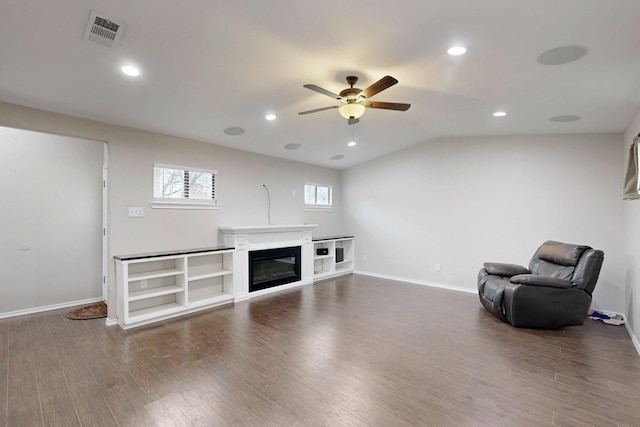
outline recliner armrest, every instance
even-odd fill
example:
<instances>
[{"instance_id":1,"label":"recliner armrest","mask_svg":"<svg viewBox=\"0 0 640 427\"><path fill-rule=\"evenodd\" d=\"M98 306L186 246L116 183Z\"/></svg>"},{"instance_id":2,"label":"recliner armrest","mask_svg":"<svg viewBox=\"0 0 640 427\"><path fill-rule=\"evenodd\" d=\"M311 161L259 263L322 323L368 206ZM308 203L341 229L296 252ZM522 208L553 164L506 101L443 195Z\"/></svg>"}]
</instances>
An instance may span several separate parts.
<instances>
[{"instance_id":1,"label":"recliner armrest","mask_svg":"<svg viewBox=\"0 0 640 427\"><path fill-rule=\"evenodd\" d=\"M488 262L484 262L484 268L489 274L496 275L502 277L509 277L517 275L529 274L530 272L528 269L522 266L514 264L496 263Z\"/></svg>"},{"instance_id":2,"label":"recliner armrest","mask_svg":"<svg viewBox=\"0 0 640 427\"><path fill-rule=\"evenodd\" d=\"M544 286L558 288L569 288L573 287L573 283L569 281L562 279L554 277L548 276L544 276L532 274L522 274L511 277L510 282L514 284Z\"/></svg>"}]
</instances>

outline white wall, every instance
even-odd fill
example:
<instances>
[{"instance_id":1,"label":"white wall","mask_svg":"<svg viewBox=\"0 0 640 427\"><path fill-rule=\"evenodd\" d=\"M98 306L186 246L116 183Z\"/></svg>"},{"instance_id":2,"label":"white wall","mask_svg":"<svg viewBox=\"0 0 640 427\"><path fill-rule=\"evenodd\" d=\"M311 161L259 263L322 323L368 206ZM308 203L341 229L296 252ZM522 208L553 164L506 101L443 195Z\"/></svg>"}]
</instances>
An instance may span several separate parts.
<instances>
[{"instance_id":1,"label":"white wall","mask_svg":"<svg viewBox=\"0 0 640 427\"><path fill-rule=\"evenodd\" d=\"M128 130L131 136L109 138L109 166L111 239L113 254L118 254L204 246L217 244L219 225L264 225L268 223L268 197L263 185L267 185L271 198L271 223L278 224L318 223L319 227L314 232L315 236L342 232L340 199L336 200L333 212L318 214L304 211L303 187L306 179L333 185L339 189L341 184L339 171L313 166L291 161L249 153L209 144L139 131ZM151 209L153 166L154 162L180 165L217 170L216 189L219 206L218 210ZM129 206L144 206L145 218L137 219L126 218ZM295 189L296 196L291 195Z\"/></svg>"},{"instance_id":2,"label":"white wall","mask_svg":"<svg viewBox=\"0 0 640 427\"><path fill-rule=\"evenodd\" d=\"M357 271L472 290L476 290L476 276L484 261L508 262L527 265L536 248L544 241L549 239L588 245L605 251L605 261L594 295L594 307L622 313L624 306L624 280L623 213L621 190L623 171L622 136L618 134L600 135L567 135L453 138L434 140L350 169L343 173L343 194L346 229L357 237ZM435 263L441 264L441 272L435 271Z\"/></svg>"},{"instance_id":3,"label":"white wall","mask_svg":"<svg viewBox=\"0 0 640 427\"><path fill-rule=\"evenodd\" d=\"M88 140L0 127L0 184L2 199L0 206L0 264L2 271L0 286L0 314L77 301L100 298L102 294L102 225L103 209L102 192L104 143Z\"/></svg>"},{"instance_id":4,"label":"white wall","mask_svg":"<svg viewBox=\"0 0 640 427\"><path fill-rule=\"evenodd\" d=\"M267 199L263 184L269 188L272 201L272 224L316 223L320 225L314 232L315 236L339 234L344 233L339 192L341 185L340 171L250 153L205 143L36 110L6 103L0 103L0 125L107 141L109 151L108 223L110 277L109 282L109 301L115 301L115 281L113 275L113 255L218 245L217 226L222 225L267 225ZM189 210L151 209L153 162L173 164L218 170L217 188L220 210ZM327 184L337 189L333 212L304 212L303 188L305 181ZM145 208L145 218L127 218L129 206L141 206ZM115 318L115 305L109 305L109 318ZM296 197L292 196L292 190L296 190Z\"/></svg>"},{"instance_id":5,"label":"white wall","mask_svg":"<svg viewBox=\"0 0 640 427\"><path fill-rule=\"evenodd\" d=\"M637 283L640 278L640 200L627 200L623 201L624 209L625 239L625 287L624 291L625 299L625 313L627 317L628 325L636 339L636 346L638 346L637 340L640 336L640 285ZM628 154L629 148L633 140L640 132L640 109L634 119L627 128L622 144L622 148L624 153L625 165L628 158Z\"/></svg>"}]
</instances>

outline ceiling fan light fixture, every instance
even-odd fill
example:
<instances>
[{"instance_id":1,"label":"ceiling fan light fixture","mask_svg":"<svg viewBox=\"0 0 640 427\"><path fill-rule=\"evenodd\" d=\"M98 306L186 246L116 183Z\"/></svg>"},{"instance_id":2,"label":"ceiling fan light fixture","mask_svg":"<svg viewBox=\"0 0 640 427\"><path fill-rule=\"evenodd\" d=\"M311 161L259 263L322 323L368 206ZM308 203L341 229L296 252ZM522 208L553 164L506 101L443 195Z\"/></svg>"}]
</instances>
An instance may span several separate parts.
<instances>
[{"instance_id":1,"label":"ceiling fan light fixture","mask_svg":"<svg viewBox=\"0 0 640 427\"><path fill-rule=\"evenodd\" d=\"M367 108L406 111L410 108L411 104L390 102L373 102L369 100L380 92L398 83L398 80L391 76L386 75L363 90L353 86L359 79L355 76L347 76L347 82L350 87L340 91L339 95L312 84L306 84L302 86L306 88L340 101L340 104L306 111L299 112L298 115L305 115L331 109L338 109L341 116L347 119L349 125L357 124Z\"/></svg>"},{"instance_id":2,"label":"ceiling fan light fixture","mask_svg":"<svg viewBox=\"0 0 640 427\"><path fill-rule=\"evenodd\" d=\"M365 106L361 104L354 102L350 102L339 107L339 111L342 116L347 119L358 119L364 114L365 110Z\"/></svg>"}]
</instances>

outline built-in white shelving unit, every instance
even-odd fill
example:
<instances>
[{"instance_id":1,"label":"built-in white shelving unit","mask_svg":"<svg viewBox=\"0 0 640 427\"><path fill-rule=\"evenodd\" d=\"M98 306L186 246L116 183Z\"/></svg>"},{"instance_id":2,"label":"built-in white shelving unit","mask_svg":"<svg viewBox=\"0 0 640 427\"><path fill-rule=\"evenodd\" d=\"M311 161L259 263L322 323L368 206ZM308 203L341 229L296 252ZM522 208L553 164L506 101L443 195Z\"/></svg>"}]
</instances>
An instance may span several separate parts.
<instances>
[{"instance_id":1,"label":"built-in white shelving unit","mask_svg":"<svg viewBox=\"0 0 640 427\"><path fill-rule=\"evenodd\" d=\"M313 238L314 268L314 281L350 273L354 270L354 236L333 236L333 237Z\"/></svg>"},{"instance_id":2,"label":"built-in white shelving unit","mask_svg":"<svg viewBox=\"0 0 640 427\"><path fill-rule=\"evenodd\" d=\"M213 247L191 250L120 256L116 256L117 306L118 324L124 329L142 325L232 302L234 293L233 278L233 267L234 247Z\"/></svg>"},{"instance_id":3,"label":"built-in white shelving unit","mask_svg":"<svg viewBox=\"0 0 640 427\"><path fill-rule=\"evenodd\" d=\"M224 235L233 237L225 240L236 241L241 246L222 246L188 250L115 256L117 289L116 308L118 324L124 329L136 327L229 303L248 299L248 250L254 250L288 246L299 244L302 248L302 281L293 285L310 284L316 281L351 273L354 268L354 236L340 236L312 238L310 228L316 225L299 226L288 226L282 231L283 226L262 227L253 234L245 227L231 230L223 229ZM269 292L278 291L276 287Z\"/></svg>"}]
</instances>

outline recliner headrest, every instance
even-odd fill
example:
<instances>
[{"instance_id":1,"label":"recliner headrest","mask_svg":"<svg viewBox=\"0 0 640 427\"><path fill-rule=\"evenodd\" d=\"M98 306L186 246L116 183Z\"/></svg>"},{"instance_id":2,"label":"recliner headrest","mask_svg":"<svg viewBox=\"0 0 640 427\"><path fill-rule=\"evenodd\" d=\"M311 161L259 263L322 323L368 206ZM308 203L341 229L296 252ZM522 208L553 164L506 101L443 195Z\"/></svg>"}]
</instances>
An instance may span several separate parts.
<instances>
[{"instance_id":1,"label":"recliner headrest","mask_svg":"<svg viewBox=\"0 0 640 427\"><path fill-rule=\"evenodd\" d=\"M555 241L547 241L541 245L536 254L538 258L550 262L560 265L569 266L575 266L585 251L592 248L584 245L579 245L567 244Z\"/></svg>"}]
</instances>

